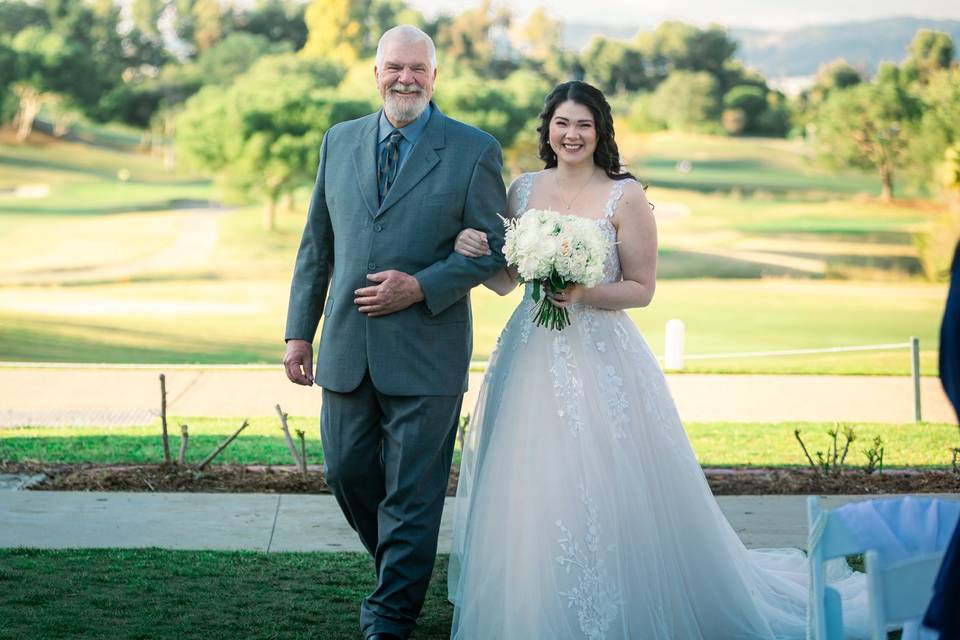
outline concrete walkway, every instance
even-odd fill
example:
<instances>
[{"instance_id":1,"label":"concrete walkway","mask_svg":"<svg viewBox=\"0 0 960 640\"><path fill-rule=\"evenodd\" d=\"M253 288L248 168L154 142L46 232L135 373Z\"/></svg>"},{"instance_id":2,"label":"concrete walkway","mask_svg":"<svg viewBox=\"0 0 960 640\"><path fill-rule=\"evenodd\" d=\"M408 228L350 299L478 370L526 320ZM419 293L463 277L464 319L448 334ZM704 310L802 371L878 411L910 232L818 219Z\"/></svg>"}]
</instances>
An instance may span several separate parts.
<instances>
[{"instance_id":1,"label":"concrete walkway","mask_svg":"<svg viewBox=\"0 0 960 640\"><path fill-rule=\"evenodd\" d=\"M288 382L280 366L217 367L139 366L126 368L118 366L86 367L82 365L0 365L0 427L78 425L125 426L149 424L159 412L159 374L166 373L169 416L272 417L277 402L291 415L306 416L319 415L321 393L317 387L299 387ZM670 374L667 378L682 418L686 421L736 421L740 422L823 421L907 423L914 419L913 387L910 377L869 376L731 375ZM924 420L932 422L957 422L937 378L923 378L921 394ZM471 373L470 389L464 402L464 413L472 412L483 373Z\"/></svg>"},{"instance_id":2,"label":"concrete walkway","mask_svg":"<svg viewBox=\"0 0 960 640\"><path fill-rule=\"evenodd\" d=\"M0 493L0 547L63 548L145 548L275 551L363 551L355 534L347 525L332 495L321 495L64 492L17 491ZM806 496L719 496L719 506L748 548L806 547ZM441 530L439 553L450 552L452 499L447 499ZM847 502L882 496L828 496L821 500L830 509Z\"/></svg>"}]
</instances>

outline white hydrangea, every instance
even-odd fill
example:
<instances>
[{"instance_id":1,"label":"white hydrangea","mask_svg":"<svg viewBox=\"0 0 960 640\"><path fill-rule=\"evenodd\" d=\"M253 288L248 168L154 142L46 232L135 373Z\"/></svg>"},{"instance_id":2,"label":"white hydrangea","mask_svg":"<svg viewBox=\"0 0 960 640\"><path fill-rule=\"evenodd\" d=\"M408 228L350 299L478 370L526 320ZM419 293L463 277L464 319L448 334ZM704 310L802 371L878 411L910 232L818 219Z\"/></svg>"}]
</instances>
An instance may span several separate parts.
<instances>
[{"instance_id":1,"label":"white hydrangea","mask_svg":"<svg viewBox=\"0 0 960 640\"><path fill-rule=\"evenodd\" d=\"M602 281L605 260L610 249L609 241L600 231L594 220L572 215L562 215L554 211L531 209L518 219L505 221L506 235L504 254L510 264L517 266L520 277L525 281L545 280L554 272L568 284L578 283L588 287L596 286Z\"/></svg>"}]
</instances>

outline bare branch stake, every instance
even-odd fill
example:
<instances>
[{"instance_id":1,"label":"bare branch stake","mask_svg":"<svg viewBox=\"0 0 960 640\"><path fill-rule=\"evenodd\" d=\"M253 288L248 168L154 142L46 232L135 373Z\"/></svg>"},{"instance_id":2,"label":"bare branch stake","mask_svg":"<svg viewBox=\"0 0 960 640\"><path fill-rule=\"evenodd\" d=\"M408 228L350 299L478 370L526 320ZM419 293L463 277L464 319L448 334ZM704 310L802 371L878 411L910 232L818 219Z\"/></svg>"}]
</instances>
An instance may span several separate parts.
<instances>
[{"instance_id":1,"label":"bare branch stake","mask_svg":"<svg viewBox=\"0 0 960 640\"><path fill-rule=\"evenodd\" d=\"M818 467L814 462L809 453L800 435L800 430L795 428L794 434L802 449L807 459L810 466L814 471L816 475L820 475L820 471Z\"/></svg>"},{"instance_id":2,"label":"bare branch stake","mask_svg":"<svg viewBox=\"0 0 960 640\"><path fill-rule=\"evenodd\" d=\"M166 413L167 405L167 397L165 385L165 376L162 372L159 376L161 390L161 410L162 432L162 440L164 460L164 465L170 465L171 461L167 425L167 417Z\"/></svg>"},{"instance_id":3,"label":"bare branch stake","mask_svg":"<svg viewBox=\"0 0 960 640\"><path fill-rule=\"evenodd\" d=\"M298 436L300 447L300 452L299 469L302 474L307 474L307 462L305 440L305 432L302 430L295 430L296 435Z\"/></svg>"},{"instance_id":4,"label":"bare branch stake","mask_svg":"<svg viewBox=\"0 0 960 640\"><path fill-rule=\"evenodd\" d=\"M178 465L185 465L185 457L188 446L188 441L189 437L187 424L181 424L181 434L180 447L178 455Z\"/></svg>"},{"instance_id":5,"label":"bare branch stake","mask_svg":"<svg viewBox=\"0 0 960 640\"><path fill-rule=\"evenodd\" d=\"M305 463L302 461L291 436L288 425L287 420L288 415L283 412L279 404L276 404L275 408L281 422L281 426L287 446L293 458L298 469L305 470Z\"/></svg>"},{"instance_id":6,"label":"bare branch stake","mask_svg":"<svg viewBox=\"0 0 960 640\"><path fill-rule=\"evenodd\" d=\"M245 419L240 427L230 436L225 440L203 461L197 466L197 470L202 470L234 440L250 423Z\"/></svg>"}]
</instances>

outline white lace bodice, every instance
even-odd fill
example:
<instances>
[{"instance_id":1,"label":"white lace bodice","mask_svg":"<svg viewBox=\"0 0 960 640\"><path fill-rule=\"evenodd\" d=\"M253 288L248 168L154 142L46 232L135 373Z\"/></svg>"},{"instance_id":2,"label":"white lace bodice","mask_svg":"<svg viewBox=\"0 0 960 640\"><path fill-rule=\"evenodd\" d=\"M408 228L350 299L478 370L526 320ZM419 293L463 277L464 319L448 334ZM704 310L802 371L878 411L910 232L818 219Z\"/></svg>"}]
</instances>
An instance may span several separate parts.
<instances>
[{"instance_id":1,"label":"white lace bodice","mask_svg":"<svg viewBox=\"0 0 960 640\"><path fill-rule=\"evenodd\" d=\"M622 279L622 274L617 247L617 231L612 222L612 218L622 197L625 184L629 182L635 182L631 179L616 180L611 187L610 194L604 207L602 217L596 219L596 222L603 233L609 238L611 247L605 261L603 284L616 282ZM521 216L529 209L528 204L536 172L527 172L518 177L514 183L516 187L518 200L517 217Z\"/></svg>"}]
</instances>

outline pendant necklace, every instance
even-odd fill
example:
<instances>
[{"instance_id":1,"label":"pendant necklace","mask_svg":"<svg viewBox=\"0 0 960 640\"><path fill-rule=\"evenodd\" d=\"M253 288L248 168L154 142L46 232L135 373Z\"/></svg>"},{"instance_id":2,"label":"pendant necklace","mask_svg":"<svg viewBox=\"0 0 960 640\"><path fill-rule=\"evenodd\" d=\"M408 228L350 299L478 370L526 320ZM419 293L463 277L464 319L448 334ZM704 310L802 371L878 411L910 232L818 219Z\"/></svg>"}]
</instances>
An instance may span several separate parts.
<instances>
[{"instance_id":1,"label":"pendant necklace","mask_svg":"<svg viewBox=\"0 0 960 640\"><path fill-rule=\"evenodd\" d=\"M568 212L572 206L587 186L592 180L596 171L596 167L595 165L587 181L586 180L571 200L568 203L563 196L559 178L559 170L555 175L555 180L558 188L557 195Z\"/></svg>"}]
</instances>

